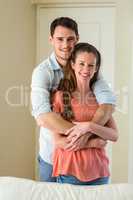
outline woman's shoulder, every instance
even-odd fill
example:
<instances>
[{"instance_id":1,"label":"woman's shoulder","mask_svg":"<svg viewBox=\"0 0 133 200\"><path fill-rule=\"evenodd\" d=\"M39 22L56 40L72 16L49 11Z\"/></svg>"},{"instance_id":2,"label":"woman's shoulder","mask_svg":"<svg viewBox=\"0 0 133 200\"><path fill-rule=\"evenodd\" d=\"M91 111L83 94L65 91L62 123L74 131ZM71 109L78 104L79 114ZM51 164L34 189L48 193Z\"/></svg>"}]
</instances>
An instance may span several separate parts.
<instances>
[{"instance_id":1,"label":"woman's shoulder","mask_svg":"<svg viewBox=\"0 0 133 200\"><path fill-rule=\"evenodd\" d=\"M62 97L63 93L64 92L60 90L56 90L58 91L55 91L54 95L57 99L58 98Z\"/></svg>"},{"instance_id":2,"label":"woman's shoulder","mask_svg":"<svg viewBox=\"0 0 133 200\"><path fill-rule=\"evenodd\" d=\"M61 103L62 101L63 92L60 90L58 90L54 92L53 99L54 102L58 102Z\"/></svg>"},{"instance_id":3,"label":"woman's shoulder","mask_svg":"<svg viewBox=\"0 0 133 200\"><path fill-rule=\"evenodd\" d=\"M63 109L62 93L62 91L55 91L52 98L52 109L54 112L61 113Z\"/></svg>"}]
</instances>

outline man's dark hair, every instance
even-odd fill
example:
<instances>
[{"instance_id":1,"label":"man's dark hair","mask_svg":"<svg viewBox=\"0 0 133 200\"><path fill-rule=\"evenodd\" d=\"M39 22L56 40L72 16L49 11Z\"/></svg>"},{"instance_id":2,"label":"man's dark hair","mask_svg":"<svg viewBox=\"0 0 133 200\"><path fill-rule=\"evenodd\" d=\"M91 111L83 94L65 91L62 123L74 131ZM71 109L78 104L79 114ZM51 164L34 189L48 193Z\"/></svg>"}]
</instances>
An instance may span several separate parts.
<instances>
[{"instance_id":1,"label":"man's dark hair","mask_svg":"<svg viewBox=\"0 0 133 200\"><path fill-rule=\"evenodd\" d=\"M50 32L51 36L53 36L55 29L57 26L62 26L70 29L74 31L77 37L79 35L78 32L78 26L76 22L77 21L75 21L72 19L68 17L60 17L58 18L57 18L51 23L50 28Z\"/></svg>"}]
</instances>

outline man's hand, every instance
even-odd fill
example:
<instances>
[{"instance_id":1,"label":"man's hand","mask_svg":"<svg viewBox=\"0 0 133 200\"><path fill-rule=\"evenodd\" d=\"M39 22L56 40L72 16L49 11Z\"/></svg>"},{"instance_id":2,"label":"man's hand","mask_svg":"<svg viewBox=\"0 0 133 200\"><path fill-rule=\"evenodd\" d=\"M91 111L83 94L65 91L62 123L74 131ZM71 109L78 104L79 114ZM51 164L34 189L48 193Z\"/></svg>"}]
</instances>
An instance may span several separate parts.
<instances>
[{"instance_id":1,"label":"man's hand","mask_svg":"<svg viewBox=\"0 0 133 200\"><path fill-rule=\"evenodd\" d=\"M88 140L90 136L88 132L87 134L82 135L81 137L76 140L72 139L73 140L68 139L68 143L64 149L70 151L76 151L82 149L87 148Z\"/></svg>"},{"instance_id":2,"label":"man's hand","mask_svg":"<svg viewBox=\"0 0 133 200\"><path fill-rule=\"evenodd\" d=\"M58 134L53 134L54 144L55 144L55 148L60 148L65 149L67 147L68 143L66 136L65 136Z\"/></svg>"}]
</instances>

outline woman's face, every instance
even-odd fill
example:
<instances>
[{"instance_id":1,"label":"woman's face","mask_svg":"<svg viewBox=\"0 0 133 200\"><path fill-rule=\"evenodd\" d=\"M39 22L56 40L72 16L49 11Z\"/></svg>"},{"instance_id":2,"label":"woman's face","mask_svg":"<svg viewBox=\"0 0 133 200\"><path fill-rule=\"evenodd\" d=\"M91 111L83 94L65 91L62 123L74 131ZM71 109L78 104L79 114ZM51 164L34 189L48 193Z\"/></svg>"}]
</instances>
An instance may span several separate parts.
<instances>
[{"instance_id":1,"label":"woman's face","mask_svg":"<svg viewBox=\"0 0 133 200\"><path fill-rule=\"evenodd\" d=\"M72 67L75 73L77 81L83 81L87 80L87 81L89 80L90 81L94 75L94 74L96 71L96 56L92 53L85 52L81 52L77 54L75 61L75 63L72 63Z\"/></svg>"}]
</instances>

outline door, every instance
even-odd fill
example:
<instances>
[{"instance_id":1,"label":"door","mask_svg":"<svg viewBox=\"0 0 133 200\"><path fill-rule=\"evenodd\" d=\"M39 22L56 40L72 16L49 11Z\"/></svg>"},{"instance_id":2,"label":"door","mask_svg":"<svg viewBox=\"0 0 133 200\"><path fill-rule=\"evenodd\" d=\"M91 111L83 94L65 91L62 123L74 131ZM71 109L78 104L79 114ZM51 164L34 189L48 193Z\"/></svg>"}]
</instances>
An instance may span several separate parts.
<instances>
[{"instance_id":1,"label":"door","mask_svg":"<svg viewBox=\"0 0 133 200\"><path fill-rule=\"evenodd\" d=\"M67 16L72 18L75 19L78 24L79 28L80 40L82 42L88 42L94 45L98 48L101 53L102 57L102 72L104 77L113 88L114 82L114 40L115 12L115 7L104 7L98 6L100 7L93 6L95 7L90 7L89 4L84 6L82 3L80 7L75 4L75 6L56 6L40 6L38 7L37 24L37 63L41 62L44 59L52 52L51 46L48 40L49 34L49 27L51 22L57 17L63 16ZM112 152L112 148L110 143L107 148L107 150L111 163ZM111 169L111 165L110 163L110 167Z\"/></svg>"},{"instance_id":2,"label":"door","mask_svg":"<svg viewBox=\"0 0 133 200\"><path fill-rule=\"evenodd\" d=\"M50 44L48 40L50 23L57 17L62 16L67 16L71 17L77 21L79 27L80 41L83 42L88 42L94 45L100 50L102 57L102 71L105 78L106 79L107 79L109 84L113 87L114 83L114 37L115 15L115 8L113 7L89 7L89 4L88 7L80 7L82 8L75 7L69 8L71 7L65 7L67 8L62 7L58 8L57 6L56 8L50 7L46 8L44 7L40 7L39 12L38 18L39 24L38 22L37 37L37 63L38 63L48 56L52 50Z\"/></svg>"}]
</instances>

